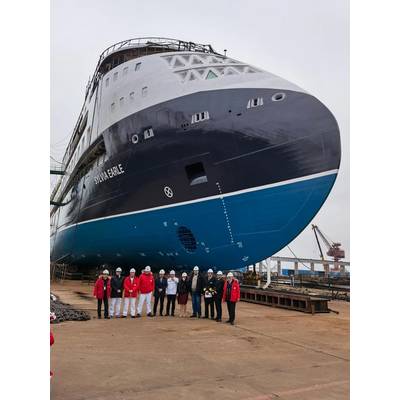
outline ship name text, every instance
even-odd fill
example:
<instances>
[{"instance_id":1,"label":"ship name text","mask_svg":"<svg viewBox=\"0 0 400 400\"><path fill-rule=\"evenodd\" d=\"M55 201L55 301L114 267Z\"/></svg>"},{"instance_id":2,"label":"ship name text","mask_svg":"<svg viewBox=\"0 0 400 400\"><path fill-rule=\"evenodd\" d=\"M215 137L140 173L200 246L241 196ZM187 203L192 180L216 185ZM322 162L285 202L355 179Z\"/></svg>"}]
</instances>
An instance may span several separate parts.
<instances>
[{"instance_id":1,"label":"ship name text","mask_svg":"<svg viewBox=\"0 0 400 400\"><path fill-rule=\"evenodd\" d=\"M125 173L121 164L116 165L118 166L114 166L108 169L103 171L99 174L94 177L94 181L96 185L114 177L122 174Z\"/></svg>"}]
</instances>

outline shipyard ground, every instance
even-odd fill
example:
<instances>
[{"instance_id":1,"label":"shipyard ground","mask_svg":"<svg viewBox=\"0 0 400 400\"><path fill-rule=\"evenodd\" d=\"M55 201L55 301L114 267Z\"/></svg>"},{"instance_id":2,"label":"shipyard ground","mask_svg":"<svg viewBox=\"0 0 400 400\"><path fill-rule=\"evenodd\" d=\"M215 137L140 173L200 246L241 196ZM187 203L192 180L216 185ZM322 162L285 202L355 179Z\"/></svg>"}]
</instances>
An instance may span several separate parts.
<instances>
[{"instance_id":1,"label":"shipyard ground","mask_svg":"<svg viewBox=\"0 0 400 400\"><path fill-rule=\"evenodd\" d=\"M51 382L51 400L126 400L229 399L264 400L281 399L294 400L349 399L349 302L331 301L330 308L340 312L315 315L241 302L237 306L237 324L233 326L209 320L169 317L105 320L94 319L84 322L65 322L51 326L55 335L55 343L51 351L51 367L55 374ZM96 301L91 296L91 285L68 281L61 284L52 284L52 290L63 301L88 311L95 317Z\"/></svg>"}]
</instances>

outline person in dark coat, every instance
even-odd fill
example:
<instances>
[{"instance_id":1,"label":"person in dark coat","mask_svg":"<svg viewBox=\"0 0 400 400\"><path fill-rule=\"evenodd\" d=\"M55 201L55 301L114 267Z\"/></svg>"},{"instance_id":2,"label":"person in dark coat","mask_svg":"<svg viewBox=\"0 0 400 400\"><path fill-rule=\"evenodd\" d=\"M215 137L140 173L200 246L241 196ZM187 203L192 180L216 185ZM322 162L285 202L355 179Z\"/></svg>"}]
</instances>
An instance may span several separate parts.
<instances>
[{"instance_id":1,"label":"person in dark coat","mask_svg":"<svg viewBox=\"0 0 400 400\"><path fill-rule=\"evenodd\" d=\"M189 280L189 289L191 294L192 300L192 313L191 318L197 317L201 319L201 294L203 293L204 283L203 279L199 272L199 268L200 267L196 266L193 268L193 272Z\"/></svg>"},{"instance_id":2,"label":"person in dark coat","mask_svg":"<svg viewBox=\"0 0 400 400\"><path fill-rule=\"evenodd\" d=\"M203 318L209 318L209 314L210 314L212 320L213 318L214 320L214 299L216 283L216 280L212 269L207 270L207 277L205 280L203 292L204 291L205 314ZM209 313L209 309L210 309L210 313Z\"/></svg>"},{"instance_id":3,"label":"person in dark coat","mask_svg":"<svg viewBox=\"0 0 400 400\"><path fill-rule=\"evenodd\" d=\"M217 277L215 285L215 293L214 297L216 312L216 317L215 321L217 322L221 322L222 320L222 302L224 286L224 282L223 275L221 271L217 271Z\"/></svg>"},{"instance_id":4,"label":"person in dark coat","mask_svg":"<svg viewBox=\"0 0 400 400\"><path fill-rule=\"evenodd\" d=\"M116 275L111 278L111 297L110 308L109 312L110 318L114 318L114 310L115 312L115 317L118 318L120 317L121 306L122 300L124 279L121 274L122 273L122 269L118 267L116 270Z\"/></svg>"},{"instance_id":5,"label":"person in dark coat","mask_svg":"<svg viewBox=\"0 0 400 400\"><path fill-rule=\"evenodd\" d=\"M153 311L153 315L156 316L157 309L158 303L160 303L159 314L161 316L163 316L164 304L164 300L166 292L167 284L167 278L165 278L165 272L162 268L159 272L159 277L155 280L154 299Z\"/></svg>"},{"instance_id":6,"label":"person in dark coat","mask_svg":"<svg viewBox=\"0 0 400 400\"><path fill-rule=\"evenodd\" d=\"M109 272L106 268L101 275L100 275L95 284L93 294L98 300L98 304L97 309L98 319L101 319L101 308L103 302L104 304L104 318L109 320L108 310L109 312L108 301L110 297L111 293L111 288L109 276Z\"/></svg>"},{"instance_id":7,"label":"person in dark coat","mask_svg":"<svg viewBox=\"0 0 400 400\"><path fill-rule=\"evenodd\" d=\"M187 315L186 309L188 300L188 296L190 288L189 287L189 282L187 278L187 273L183 272L180 280L179 281L177 289L178 299L178 303L180 307L179 313L179 317L186 317Z\"/></svg>"}]
</instances>

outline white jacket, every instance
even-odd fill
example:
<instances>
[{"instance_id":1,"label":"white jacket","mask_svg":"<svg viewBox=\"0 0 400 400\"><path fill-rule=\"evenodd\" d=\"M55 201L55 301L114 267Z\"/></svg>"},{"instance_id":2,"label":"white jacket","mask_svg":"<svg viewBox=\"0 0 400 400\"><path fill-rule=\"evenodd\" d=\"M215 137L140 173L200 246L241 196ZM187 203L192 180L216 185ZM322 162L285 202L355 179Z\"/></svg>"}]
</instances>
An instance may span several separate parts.
<instances>
[{"instance_id":1,"label":"white jacket","mask_svg":"<svg viewBox=\"0 0 400 400\"><path fill-rule=\"evenodd\" d=\"M168 278L167 281L168 286L167 286L166 290L166 294L169 295L176 295L177 291L177 287L179 280L179 279L175 277L176 278Z\"/></svg>"}]
</instances>

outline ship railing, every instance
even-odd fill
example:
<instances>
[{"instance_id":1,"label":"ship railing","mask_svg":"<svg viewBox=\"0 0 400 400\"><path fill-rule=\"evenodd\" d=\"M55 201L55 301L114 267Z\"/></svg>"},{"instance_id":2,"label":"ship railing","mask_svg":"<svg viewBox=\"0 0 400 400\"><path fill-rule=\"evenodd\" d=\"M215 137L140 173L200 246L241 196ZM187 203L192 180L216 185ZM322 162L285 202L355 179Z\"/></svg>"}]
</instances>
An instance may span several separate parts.
<instances>
[{"instance_id":1,"label":"ship railing","mask_svg":"<svg viewBox=\"0 0 400 400\"><path fill-rule=\"evenodd\" d=\"M125 48L147 46L145 45L152 46L150 45L164 47L171 50L182 51L197 51L201 52L219 54L214 51L211 45L205 44L199 44L192 42L183 41L178 39L167 38L157 37L146 37L142 38L135 38L119 42L109 47L102 52L99 61L98 65L110 54Z\"/></svg>"}]
</instances>

